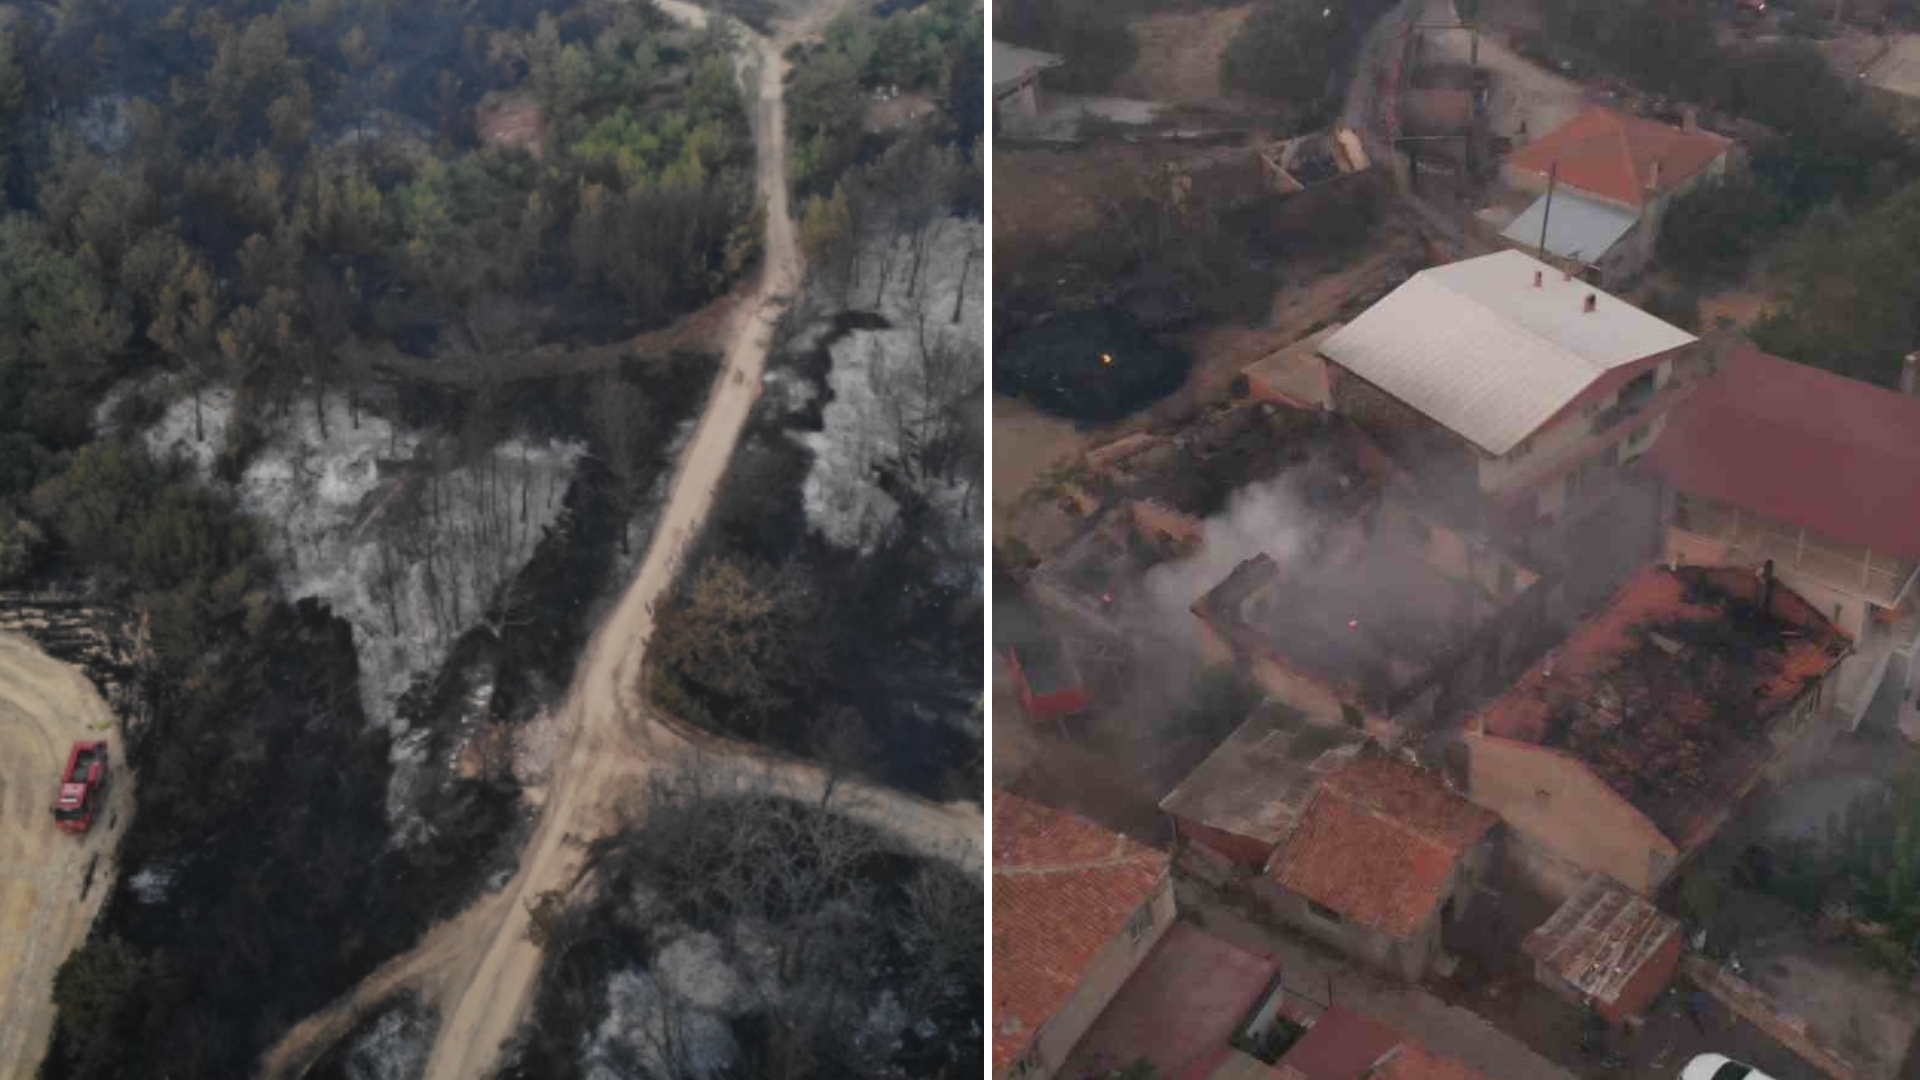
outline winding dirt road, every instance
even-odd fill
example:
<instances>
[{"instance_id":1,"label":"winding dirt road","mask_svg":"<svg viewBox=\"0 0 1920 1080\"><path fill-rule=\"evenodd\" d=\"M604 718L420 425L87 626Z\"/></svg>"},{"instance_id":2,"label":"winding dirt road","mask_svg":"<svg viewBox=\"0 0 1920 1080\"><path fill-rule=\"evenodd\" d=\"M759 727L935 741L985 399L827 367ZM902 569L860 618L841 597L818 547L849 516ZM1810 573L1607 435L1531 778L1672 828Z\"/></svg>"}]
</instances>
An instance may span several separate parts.
<instances>
[{"instance_id":1,"label":"winding dirt road","mask_svg":"<svg viewBox=\"0 0 1920 1080\"><path fill-rule=\"evenodd\" d=\"M568 744L555 761L548 801L514 879L455 918L434 927L415 949L385 964L346 997L292 1029L262 1062L264 1077L298 1076L365 1011L402 987L439 1007L442 1020L425 1075L428 1080L476 1080L489 1074L504 1041L513 1035L527 1014L542 956L526 936L529 900L576 882L584 857L582 842L607 832L616 806L652 769L676 767L693 751L754 789L817 799L824 778L811 765L773 758L748 747L698 737L699 746L649 714L637 691L654 604L670 586L687 542L698 531L756 398L775 324L800 282L802 266L787 205L783 91L785 47L814 33L838 7L831 1L769 38L741 29L741 68L756 142L759 192L768 209L763 271L755 290L734 316L725 363L696 432L678 463L670 499L636 578L592 637L557 719ZM982 815L978 804L935 805L887 789L844 783L833 797L837 809L890 831L916 850L976 868L981 864ZM707 12L680 0L655 0L670 16L704 27Z\"/></svg>"},{"instance_id":2,"label":"winding dirt road","mask_svg":"<svg viewBox=\"0 0 1920 1080\"><path fill-rule=\"evenodd\" d=\"M70 745L76 739L109 737L116 758L124 752L119 740L106 733L113 721L109 706L77 667L53 659L26 638L0 631L0 1078L31 1077L44 1054L53 1023L52 985L55 972L71 950L84 941L97 910L112 887L114 845L131 816L133 783L123 766L113 772L106 811L87 835L79 837L60 832L50 818L49 806Z\"/></svg>"}]
</instances>

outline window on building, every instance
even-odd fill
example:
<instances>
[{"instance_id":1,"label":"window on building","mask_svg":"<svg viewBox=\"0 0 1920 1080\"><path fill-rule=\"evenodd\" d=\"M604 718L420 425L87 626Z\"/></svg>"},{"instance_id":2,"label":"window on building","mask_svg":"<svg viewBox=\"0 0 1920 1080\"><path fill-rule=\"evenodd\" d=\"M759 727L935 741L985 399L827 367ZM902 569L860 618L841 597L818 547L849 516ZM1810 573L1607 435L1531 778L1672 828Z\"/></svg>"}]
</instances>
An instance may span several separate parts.
<instances>
[{"instance_id":1,"label":"window on building","mask_svg":"<svg viewBox=\"0 0 1920 1080\"><path fill-rule=\"evenodd\" d=\"M1131 942L1137 944L1150 933L1154 925L1154 915L1151 901L1137 910L1129 919L1125 927Z\"/></svg>"},{"instance_id":2,"label":"window on building","mask_svg":"<svg viewBox=\"0 0 1920 1080\"><path fill-rule=\"evenodd\" d=\"M1636 407L1652 395L1656 389L1657 370L1650 370L1635 377L1622 387L1617 400L1620 408L1625 409Z\"/></svg>"},{"instance_id":3,"label":"window on building","mask_svg":"<svg viewBox=\"0 0 1920 1080\"><path fill-rule=\"evenodd\" d=\"M1009 1071L1010 1080L1023 1080L1037 1073L1039 1064L1037 1046L1018 1058Z\"/></svg>"},{"instance_id":4,"label":"window on building","mask_svg":"<svg viewBox=\"0 0 1920 1080\"><path fill-rule=\"evenodd\" d=\"M1364 727L1364 716L1360 709L1346 702L1341 702L1341 710L1343 722L1352 727L1359 728Z\"/></svg>"},{"instance_id":5,"label":"window on building","mask_svg":"<svg viewBox=\"0 0 1920 1080\"><path fill-rule=\"evenodd\" d=\"M1650 435L1652 423L1643 423L1634 428L1629 437L1628 446L1638 446Z\"/></svg>"},{"instance_id":6,"label":"window on building","mask_svg":"<svg viewBox=\"0 0 1920 1080\"><path fill-rule=\"evenodd\" d=\"M1307 903L1308 909L1316 916L1324 920L1335 923L1343 922L1344 918L1340 913L1331 908L1309 899Z\"/></svg>"}]
</instances>

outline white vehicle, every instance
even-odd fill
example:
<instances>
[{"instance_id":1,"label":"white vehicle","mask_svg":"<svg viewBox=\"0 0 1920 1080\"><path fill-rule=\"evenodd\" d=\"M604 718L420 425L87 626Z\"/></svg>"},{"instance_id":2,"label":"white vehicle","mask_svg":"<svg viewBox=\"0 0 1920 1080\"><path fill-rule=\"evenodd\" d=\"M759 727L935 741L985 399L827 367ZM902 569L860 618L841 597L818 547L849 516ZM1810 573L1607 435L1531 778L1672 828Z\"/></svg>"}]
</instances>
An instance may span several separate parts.
<instances>
[{"instance_id":1,"label":"white vehicle","mask_svg":"<svg viewBox=\"0 0 1920 1080\"><path fill-rule=\"evenodd\" d=\"M1681 1080L1773 1080L1767 1075L1752 1067L1718 1054L1700 1054L1691 1059L1681 1072Z\"/></svg>"}]
</instances>

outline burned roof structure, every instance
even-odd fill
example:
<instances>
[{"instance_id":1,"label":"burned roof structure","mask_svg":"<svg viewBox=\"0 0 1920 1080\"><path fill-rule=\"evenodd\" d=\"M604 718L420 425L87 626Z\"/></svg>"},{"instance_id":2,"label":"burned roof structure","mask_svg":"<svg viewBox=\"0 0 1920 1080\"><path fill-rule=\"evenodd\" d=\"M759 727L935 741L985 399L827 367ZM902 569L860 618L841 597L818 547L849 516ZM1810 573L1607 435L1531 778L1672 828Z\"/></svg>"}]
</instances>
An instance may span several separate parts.
<instances>
[{"instance_id":1,"label":"burned roof structure","mask_svg":"<svg viewBox=\"0 0 1920 1080\"><path fill-rule=\"evenodd\" d=\"M1471 583L1445 575L1396 530L1360 528L1310 541L1285 565L1265 553L1245 561L1193 606L1193 612L1239 649L1266 657L1328 686L1344 697L1378 708L1430 675L1461 639L1501 609L1498 601Z\"/></svg>"},{"instance_id":2,"label":"burned roof structure","mask_svg":"<svg viewBox=\"0 0 1920 1080\"><path fill-rule=\"evenodd\" d=\"M1720 813L1750 790L1775 755L1770 736L1775 719L1796 704L1807 707L1806 691L1817 686L1850 650L1850 641L1832 623L1787 587L1743 569L1650 567L1627 581L1601 612L1578 627L1563 645L1549 653L1478 717L1477 725L1487 735L1531 743L1573 757L1678 845L1689 848L1711 833Z\"/></svg>"},{"instance_id":3,"label":"burned roof structure","mask_svg":"<svg viewBox=\"0 0 1920 1080\"><path fill-rule=\"evenodd\" d=\"M1271 701L1259 708L1161 802L1161 809L1176 818L1272 848L1291 834L1320 779L1355 757L1368 740L1361 732L1313 723L1297 711Z\"/></svg>"}]
</instances>

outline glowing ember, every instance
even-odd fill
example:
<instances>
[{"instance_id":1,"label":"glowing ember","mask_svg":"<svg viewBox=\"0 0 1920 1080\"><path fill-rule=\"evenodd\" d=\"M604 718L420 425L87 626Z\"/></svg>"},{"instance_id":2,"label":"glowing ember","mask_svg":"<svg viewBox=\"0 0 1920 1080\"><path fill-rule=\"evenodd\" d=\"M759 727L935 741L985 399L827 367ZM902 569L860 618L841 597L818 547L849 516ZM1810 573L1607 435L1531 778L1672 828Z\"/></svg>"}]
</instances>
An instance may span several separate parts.
<instances>
[{"instance_id":1,"label":"glowing ember","mask_svg":"<svg viewBox=\"0 0 1920 1080\"><path fill-rule=\"evenodd\" d=\"M1101 361L1103 365L1112 365L1114 362L1113 356L1109 353L1101 353Z\"/></svg>"},{"instance_id":2,"label":"glowing ember","mask_svg":"<svg viewBox=\"0 0 1920 1080\"><path fill-rule=\"evenodd\" d=\"M1358 620L1350 620L1348 624L1349 628L1357 628L1358 624Z\"/></svg>"},{"instance_id":3,"label":"glowing ember","mask_svg":"<svg viewBox=\"0 0 1920 1080\"><path fill-rule=\"evenodd\" d=\"M1113 601L1113 595L1110 593L1104 593L1102 596L1103 603L1111 604Z\"/></svg>"}]
</instances>

